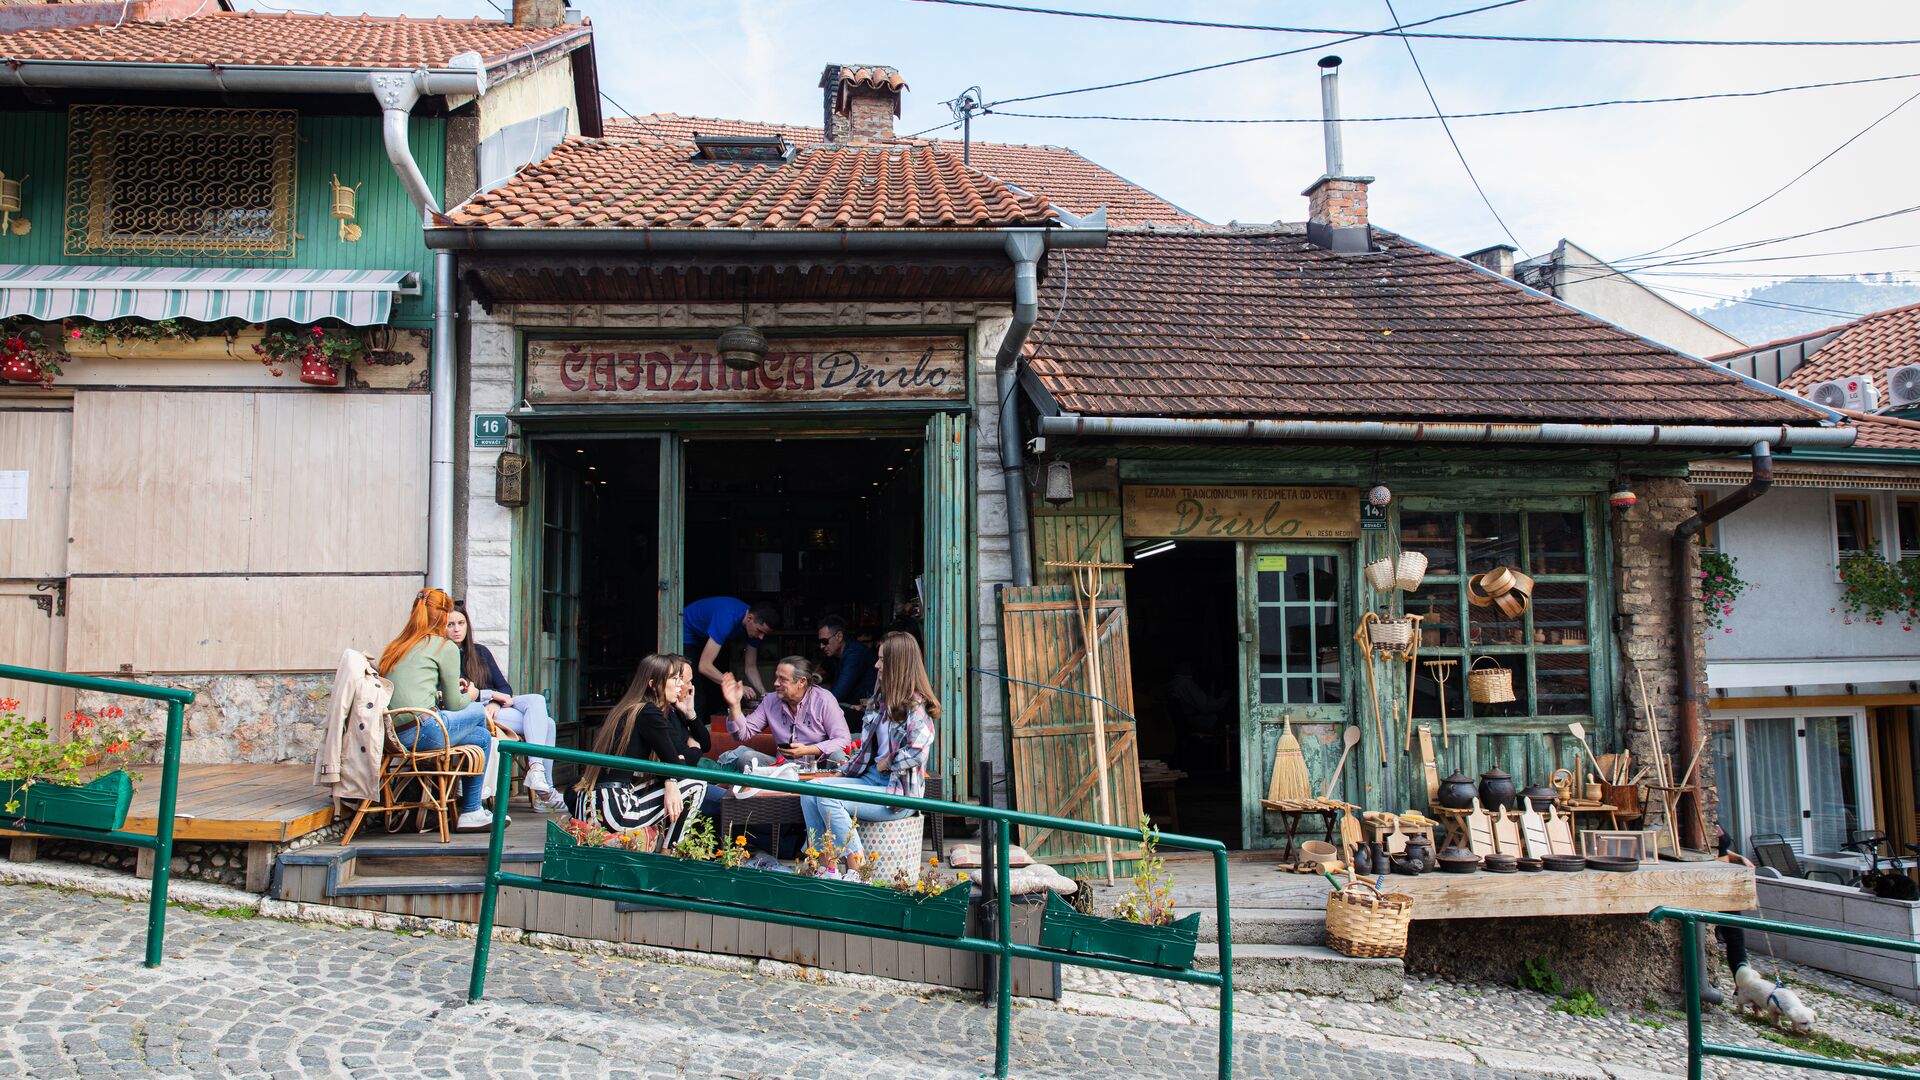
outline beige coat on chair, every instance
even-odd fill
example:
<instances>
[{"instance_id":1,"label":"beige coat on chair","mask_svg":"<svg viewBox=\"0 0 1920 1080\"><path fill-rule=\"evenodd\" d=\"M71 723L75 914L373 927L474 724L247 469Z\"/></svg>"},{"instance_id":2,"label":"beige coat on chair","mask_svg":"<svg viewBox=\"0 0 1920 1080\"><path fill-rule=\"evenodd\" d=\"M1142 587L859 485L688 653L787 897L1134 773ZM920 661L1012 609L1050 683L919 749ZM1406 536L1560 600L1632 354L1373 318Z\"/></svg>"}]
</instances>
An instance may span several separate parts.
<instances>
[{"instance_id":1,"label":"beige coat on chair","mask_svg":"<svg viewBox=\"0 0 1920 1080\"><path fill-rule=\"evenodd\" d=\"M393 685L379 674L371 659L356 651L346 649L336 673L315 766L314 784L331 787L336 806L343 801L369 799L378 795L380 770L384 752L385 725L382 718L393 694Z\"/></svg>"}]
</instances>

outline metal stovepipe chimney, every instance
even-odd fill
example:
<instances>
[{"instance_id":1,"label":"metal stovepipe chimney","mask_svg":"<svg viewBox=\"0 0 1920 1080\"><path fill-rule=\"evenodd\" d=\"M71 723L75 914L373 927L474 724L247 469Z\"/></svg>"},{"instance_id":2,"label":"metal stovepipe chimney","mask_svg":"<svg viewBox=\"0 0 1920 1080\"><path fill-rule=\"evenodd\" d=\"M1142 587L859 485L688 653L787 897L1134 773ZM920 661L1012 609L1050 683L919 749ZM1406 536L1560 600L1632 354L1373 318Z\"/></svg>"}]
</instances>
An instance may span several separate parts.
<instances>
[{"instance_id":1,"label":"metal stovepipe chimney","mask_svg":"<svg viewBox=\"0 0 1920 1080\"><path fill-rule=\"evenodd\" d=\"M1317 61L1321 71L1320 85L1323 113L1323 132L1325 148L1325 175L1331 177L1345 176L1344 159L1340 122L1341 118L1338 85L1338 73L1342 60L1338 55L1329 55Z\"/></svg>"}]
</instances>

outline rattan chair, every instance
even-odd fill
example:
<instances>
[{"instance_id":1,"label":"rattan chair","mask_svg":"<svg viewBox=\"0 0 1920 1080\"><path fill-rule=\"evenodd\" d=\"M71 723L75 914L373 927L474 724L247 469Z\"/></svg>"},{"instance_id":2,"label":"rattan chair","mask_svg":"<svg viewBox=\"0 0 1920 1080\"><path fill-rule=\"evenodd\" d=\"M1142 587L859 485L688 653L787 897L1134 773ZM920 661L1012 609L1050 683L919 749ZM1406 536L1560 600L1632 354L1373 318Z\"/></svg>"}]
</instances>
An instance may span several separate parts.
<instances>
[{"instance_id":1,"label":"rattan chair","mask_svg":"<svg viewBox=\"0 0 1920 1080\"><path fill-rule=\"evenodd\" d=\"M482 747L464 745L420 750L409 749L399 738L399 732L422 722L440 725L443 744L449 741L443 717L438 710L423 708L399 708L383 712L386 734L378 797L362 801L344 835L341 844L349 844L367 814L386 814L388 832L397 832L412 812L436 817L441 843L450 842L449 818L460 780L484 775L486 754ZM404 719L396 725L396 717Z\"/></svg>"}]
</instances>

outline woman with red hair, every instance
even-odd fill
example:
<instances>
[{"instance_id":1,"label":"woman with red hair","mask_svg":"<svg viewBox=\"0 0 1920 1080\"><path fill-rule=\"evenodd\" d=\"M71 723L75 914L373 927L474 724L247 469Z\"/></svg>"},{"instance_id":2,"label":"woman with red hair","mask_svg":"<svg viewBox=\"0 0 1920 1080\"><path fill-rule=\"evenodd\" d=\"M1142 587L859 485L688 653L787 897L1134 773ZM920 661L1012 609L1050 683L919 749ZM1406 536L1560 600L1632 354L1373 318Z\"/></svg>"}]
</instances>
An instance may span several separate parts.
<instances>
[{"instance_id":1,"label":"woman with red hair","mask_svg":"<svg viewBox=\"0 0 1920 1080\"><path fill-rule=\"evenodd\" d=\"M439 723L427 718L403 728L396 722L396 733L401 743L414 751L465 745L481 747L491 761L492 740L486 724L484 705L476 700L475 688L462 676L460 651L447 636L448 619L454 609L450 596L437 588L419 590L404 629L380 654L377 668L394 686L390 709L413 708L438 710ZM481 807L490 770L463 780L456 831L481 831L492 827L492 814Z\"/></svg>"}]
</instances>

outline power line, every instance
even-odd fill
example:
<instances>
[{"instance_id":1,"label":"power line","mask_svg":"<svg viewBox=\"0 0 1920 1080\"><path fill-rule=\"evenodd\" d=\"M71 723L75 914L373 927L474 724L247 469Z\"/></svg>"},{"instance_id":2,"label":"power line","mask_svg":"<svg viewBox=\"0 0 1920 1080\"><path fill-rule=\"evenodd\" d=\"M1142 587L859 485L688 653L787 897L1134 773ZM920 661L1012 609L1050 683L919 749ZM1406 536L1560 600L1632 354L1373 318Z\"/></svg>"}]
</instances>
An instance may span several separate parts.
<instances>
[{"instance_id":1,"label":"power line","mask_svg":"<svg viewBox=\"0 0 1920 1080\"><path fill-rule=\"evenodd\" d=\"M1667 285L1661 285L1659 291L1723 301L1727 303L1747 305L1806 314L1853 319L1861 317L1868 313L1783 302L1772 301Z\"/></svg>"},{"instance_id":2,"label":"power line","mask_svg":"<svg viewBox=\"0 0 1920 1080\"><path fill-rule=\"evenodd\" d=\"M1800 254L1756 257L1749 259L1730 259L1722 260L1708 259L1688 260L1686 265L1693 266L1724 265L1743 265L1765 262L1792 261L1816 258L1826 258L1836 256L1891 251L1920 249L1920 243L1915 243Z\"/></svg>"},{"instance_id":3,"label":"power line","mask_svg":"<svg viewBox=\"0 0 1920 1080\"><path fill-rule=\"evenodd\" d=\"M1401 35L1402 41L1430 102L1447 138L1474 187L1494 219L1512 242L1524 254L1531 255L1504 221L1481 185L1451 129L1450 124L1436 98L1414 51L1411 40ZM1401 25L1391 0L1383 0L1397 28Z\"/></svg>"},{"instance_id":4,"label":"power line","mask_svg":"<svg viewBox=\"0 0 1920 1080\"><path fill-rule=\"evenodd\" d=\"M1837 224L1763 240L1747 242L1680 254L1657 262L1647 263L1637 269L1644 269L1652 267L1692 263L1697 259L1729 254L1821 234L1859 225L1920 212L1920 204ZM1635 260L1617 260L1621 262L1630 262Z\"/></svg>"},{"instance_id":5,"label":"power line","mask_svg":"<svg viewBox=\"0 0 1920 1080\"><path fill-rule=\"evenodd\" d=\"M1336 45L1365 38L1396 33L1394 27L1371 31L1360 32L1308 46L1190 68L1134 79L1073 89L1007 98L987 103L989 109L999 105L1039 100L1139 85L1167 79L1321 50ZM1526 0L1501 0L1495 3L1429 18L1405 25L1400 28L1425 25L1515 5Z\"/></svg>"},{"instance_id":6,"label":"power line","mask_svg":"<svg viewBox=\"0 0 1920 1080\"><path fill-rule=\"evenodd\" d=\"M1782 40L1622 38L1442 33L1405 33L1401 30L1396 36L1452 40L1522 43L1680 46L1789 47L1864 47L1920 44L1920 39L1856 40ZM1066 10L973 0L915 0L919 2L1028 14L1037 14L1097 20L1212 29L1223 29L1296 34L1350 34L1373 37L1383 31L1367 32L1343 28L1301 27L1213 22Z\"/></svg>"},{"instance_id":7,"label":"power line","mask_svg":"<svg viewBox=\"0 0 1920 1080\"><path fill-rule=\"evenodd\" d=\"M1920 97L1920 92L1910 96L1832 149L1781 186L1757 201L1730 215L1637 257L1657 254L1736 219L1770 201L1793 186L1823 164Z\"/></svg>"},{"instance_id":8,"label":"power line","mask_svg":"<svg viewBox=\"0 0 1920 1080\"><path fill-rule=\"evenodd\" d=\"M1536 114L1619 106L1682 103L1708 100L1762 97L1789 92L1859 85L1920 78L1920 72L1903 74L1795 85L1748 91L1731 91L1649 98L1624 99L1445 114L1439 117L1432 113L1341 118L1343 123L1372 123L1472 119ZM998 115L1018 118L1167 123L1275 125L1323 123L1320 117L1255 118L1207 118L1086 114L1043 114L987 109ZM1844 143L1826 156L1831 156L1848 145ZM1682 242L1696 233L1675 242Z\"/></svg>"}]
</instances>

